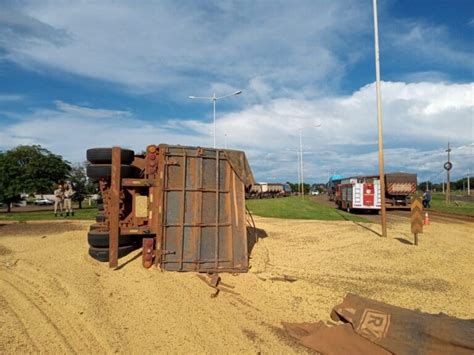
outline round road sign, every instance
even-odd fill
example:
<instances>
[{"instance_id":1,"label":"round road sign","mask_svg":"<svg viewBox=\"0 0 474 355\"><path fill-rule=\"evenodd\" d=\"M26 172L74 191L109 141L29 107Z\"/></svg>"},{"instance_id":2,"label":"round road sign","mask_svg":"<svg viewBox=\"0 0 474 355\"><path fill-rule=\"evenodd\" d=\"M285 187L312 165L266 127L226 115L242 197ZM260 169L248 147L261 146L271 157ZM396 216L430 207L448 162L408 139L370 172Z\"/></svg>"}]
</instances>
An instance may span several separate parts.
<instances>
[{"instance_id":1,"label":"round road sign","mask_svg":"<svg viewBox=\"0 0 474 355\"><path fill-rule=\"evenodd\" d=\"M444 165L444 169L448 171L452 169L452 163L450 162L446 162Z\"/></svg>"}]
</instances>

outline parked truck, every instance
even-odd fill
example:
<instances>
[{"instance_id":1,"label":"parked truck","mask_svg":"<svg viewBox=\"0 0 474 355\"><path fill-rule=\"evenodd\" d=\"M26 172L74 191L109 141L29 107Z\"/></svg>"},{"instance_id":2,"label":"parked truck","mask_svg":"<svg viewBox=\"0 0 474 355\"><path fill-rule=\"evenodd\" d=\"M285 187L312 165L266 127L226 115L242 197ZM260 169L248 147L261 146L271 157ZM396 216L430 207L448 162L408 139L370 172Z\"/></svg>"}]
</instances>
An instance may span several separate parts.
<instances>
[{"instance_id":1,"label":"parked truck","mask_svg":"<svg viewBox=\"0 0 474 355\"><path fill-rule=\"evenodd\" d=\"M246 196L247 199L253 199L272 198L283 197L291 195L291 189L288 184L276 183L272 183L262 182L260 183L256 183L252 185L249 191Z\"/></svg>"},{"instance_id":2,"label":"parked truck","mask_svg":"<svg viewBox=\"0 0 474 355\"><path fill-rule=\"evenodd\" d=\"M88 234L89 254L97 260L108 261L111 267L117 266L117 259L141 247L144 267L149 267L154 264L164 270L209 272L246 272L248 268L247 236L245 202L245 193L255 181L244 153L240 151L160 144L147 146L144 154L135 155L132 150L117 148L95 148L87 150L87 176L98 183L102 199L101 212L97 217L97 223L92 225Z\"/></svg>"},{"instance_id":3,"label":"parked truck","mask_svg":"<svg viewBox=\"0 0 474 355\"><path fill-rule=\"evenodd\" d=\"M386 208L403 209L409 209L412 195L416 192L417 186L417 174L398 172L385 174L385 194Z\"/></svg>"}]
</instances>

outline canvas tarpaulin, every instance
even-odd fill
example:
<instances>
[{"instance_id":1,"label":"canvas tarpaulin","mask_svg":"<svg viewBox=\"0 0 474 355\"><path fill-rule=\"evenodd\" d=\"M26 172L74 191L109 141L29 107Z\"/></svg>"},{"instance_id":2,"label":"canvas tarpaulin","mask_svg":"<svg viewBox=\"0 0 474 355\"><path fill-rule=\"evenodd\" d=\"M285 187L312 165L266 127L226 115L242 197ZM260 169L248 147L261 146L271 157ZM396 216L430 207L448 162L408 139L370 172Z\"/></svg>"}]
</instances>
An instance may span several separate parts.
<instances>
[{"instance_id":1,"label":"canvas tarpaulin","mask_svg":"<svg viewBox=\"0 0 474 355\"><path fill-rule=\"evenodd\" d=\"M331 314L332 319L345 322L341 325L328 326L322 322L294 324L287 323L283 324L286 331L304 345L325 354L386 354L390 353L401 354L474 354L474 319L467 320L459 319L442 314L431 314L410 310L357 296L353 294L348 294L342 303L334 307Z\"/></svg>"},{"instance_id":2,"label":"canvas tarpaulin","mask_svg":"<svg viewBox=\"0 0 474 355\"><path fill-rule=\"evenodd\" d=\"M246 157L245 153L241 151L231 150L226 149L224 152L232 168L240 180L242 181L246 188L248 188L255 183L255 182L250 166Z\"/></svg>"}]
</instances>

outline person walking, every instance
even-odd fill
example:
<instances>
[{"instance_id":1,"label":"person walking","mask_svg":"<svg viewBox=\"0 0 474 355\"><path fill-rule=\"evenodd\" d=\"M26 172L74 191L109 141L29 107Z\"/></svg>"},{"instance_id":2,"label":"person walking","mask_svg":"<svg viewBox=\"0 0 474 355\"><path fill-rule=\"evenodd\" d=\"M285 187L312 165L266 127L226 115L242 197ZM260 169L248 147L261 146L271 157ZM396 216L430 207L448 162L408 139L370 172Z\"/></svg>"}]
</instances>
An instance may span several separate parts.
<instances>
[{"instance_id":1,"label":"person walking","mask_svg":"<svg viewBox=\"0 0 474 355\"><path fill-rule=\"evenodd\" d=\"M67 218L69 215L74 216L74 212L72 209L72 196L74 195L75 191L73 191L71 184L69 184L69 183L65 185L64 194L64 206Z\"/></svg>"},{"instance_id":2,"label":"person walking","mask_svg":"<svg viewBox=\"0 0 474 355\"><path fill-rule=\"evenodd\" d=\"M423 195L423 200L422 200L424 209L425 208L430 208L430 204L431 200L432 199L431 194L429 190L426 190Z\"/></svg>"},{"instance_id":3,"label":"person walking","mask_svg":"<svg viewBox=\"0 0 474 355\"><path fill-rule=\"evenodd\" d=\"M54 214L56 218L59 210L61 218L63 215L63 210L64 192L64 188L62 184L59 184L56 190L54 190L54 196L55 200L54 205Z\"/></svg>"}]
</instances>

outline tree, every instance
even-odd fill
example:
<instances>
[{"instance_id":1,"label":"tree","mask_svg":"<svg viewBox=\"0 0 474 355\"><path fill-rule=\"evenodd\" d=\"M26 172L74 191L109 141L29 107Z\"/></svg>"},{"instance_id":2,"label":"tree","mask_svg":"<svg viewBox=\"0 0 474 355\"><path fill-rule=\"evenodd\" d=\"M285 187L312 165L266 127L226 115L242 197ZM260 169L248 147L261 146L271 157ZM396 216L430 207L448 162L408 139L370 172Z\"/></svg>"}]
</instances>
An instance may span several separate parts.
<instances>
[{"instance_id":1,"label":"tree","mask_svg":"<svg viewBox=\"0 0 474 355\"><path fill-rule=\"evenodd\" d=\"M75 193L72 198L73 200L78 202L80 210L82 207L82 202L86 197L92 193L94 193L95 189L92 183L87 179L86 170L86 163L82 164L77 164L73 166L69 175L70 181L73 186Z\"/></svg>"},{"instance_id":2,"label":"tree","mask_svg":"<svg viewBox=\"0 0 474 355\"><path fill-rule=\"evenodd\" d=\"M293 193L294 192L300 192L300 183L295 183L287 182L287 183L290 187ZM305 194L309 193L309 192L311 185L306 183L303 184Z\"/></svg>"},{"instance_id":3,"label":"tree","mask_svg":"<svg viewBox=\"0 0 474 355\"><path fill-rule=\"evenodd\" d=\"M6 203L8 208L7 212L10 212L10 203L20 200L20 193L26 193L30 194L35 193L44 194L52 191L55 184L64 181L71 169L69 163L60 156L54 154L38 145L20 146L0 154L0 201Z\"/></svg>"},{"instance_id":4,"label":"tree","mask_svg":"<svg viewBox=\"0 0 474 355\"><path fill-rule=\"evenodd\" d=\"M12 203L20 201L21 197L20 195L22 191L20 185L16 181L18 174L19 170L17 166L9 164L9 158L6 153L0 152L0 202L7 204L7 212L10 212L10 208Z\"/></svg>"}]
</instances>

